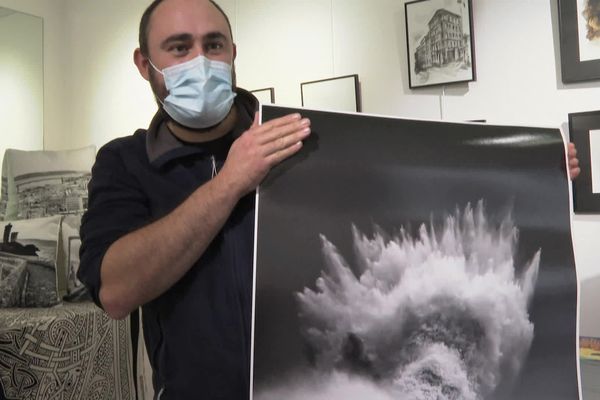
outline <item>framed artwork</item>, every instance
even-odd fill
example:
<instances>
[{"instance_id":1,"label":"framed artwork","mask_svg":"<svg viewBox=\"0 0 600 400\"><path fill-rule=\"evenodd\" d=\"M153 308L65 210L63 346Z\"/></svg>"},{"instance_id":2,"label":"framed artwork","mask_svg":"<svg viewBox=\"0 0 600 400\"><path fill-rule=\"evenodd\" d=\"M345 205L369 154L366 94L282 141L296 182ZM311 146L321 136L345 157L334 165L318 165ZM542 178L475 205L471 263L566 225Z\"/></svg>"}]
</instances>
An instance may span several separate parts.
<instances>
[{"instance_id":1,"label":"framed artwork","mask_svg":"<svg viewBox=\"0 0 600 400\"><path fill-rule=\"evenodd\" d=\"M419 0L405 3L406 31L410 89L415 88L463 82L470 82L476 79L473 38L472 7L471 0Z\"/></svg>"},{"instance_id":2,"label":"framed artwork","mask_svg":"<svg viewBox=\"0 0 600 400\"><path fill-rule=\"evenodd\" d=\"M595 214L600 213L600 111L585 112L569 114L569 129L570 139L575 145L577 149L581 172L578 178L573 181L573 204L575 213L586 213Z\"/></svg>"},{"instance_id":3,"label":"framed artwork","mask_svg":"<svg viewBox=\"0 0 600 400\"><path fill-rule=\"evenodd\" d=\"M343 76L305 82L301 83L301 94L302 106L313 109L320 109L332 111L361 112L361 104L359 79L357 74Z\"/></svg>"},{"instance_id":4,"label":"framed artwork","mask_svg":"<svg viewBox=\"0 0 600 400\"><path fill-rule=\"evenodd\" d=\"M558 0L562 81L566 83L595 80L600 79L600 27L599 22L600 0Z\"/></svg>"},{"instance_id":5,"label":"framed artwork","mask_svg":"<svg viewBox=\"0 0 600 400\"><path fill-rule=\"evenodd\" d=\"M274 88L272 87L268 87L270 88L266 88L253 90L249 91L259 100L261 104L275 104L275 99Z\"/></svg>"}]
</instances>

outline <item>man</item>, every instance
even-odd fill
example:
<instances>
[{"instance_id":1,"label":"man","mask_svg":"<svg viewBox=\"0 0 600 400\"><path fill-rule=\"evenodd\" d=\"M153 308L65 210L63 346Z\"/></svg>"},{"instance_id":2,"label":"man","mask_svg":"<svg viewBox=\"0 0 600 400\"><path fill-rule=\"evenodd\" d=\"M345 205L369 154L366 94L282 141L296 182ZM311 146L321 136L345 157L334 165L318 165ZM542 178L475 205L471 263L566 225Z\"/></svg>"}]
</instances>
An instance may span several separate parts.
<instances>
[{"instance_id":1,"label":"man","mask_svg":"<svg viewBox=\"0 0 600 400\"><path fill-rule=\"evenodd\" d=\"M159 399L240 399L248 397L249 385L254 209L254 190L272 167L300 150L303 141L310 133L310 121L294 114L259 125L255 99L247 92L235 88L233 67L236 51L227 17L212 0L155 0L144 13L140 26L140 47L134 51L134 61L141 75L148 80L159 103L159 109L147 131L139 130L132 136L114 140L99 150L90 183L88 211L82 219L81 235L82 239L80 279L90 290L94 299L112 318L122 319L141 306L146 346L153 370L153 385Z\"/></svg>"}]
</instances>

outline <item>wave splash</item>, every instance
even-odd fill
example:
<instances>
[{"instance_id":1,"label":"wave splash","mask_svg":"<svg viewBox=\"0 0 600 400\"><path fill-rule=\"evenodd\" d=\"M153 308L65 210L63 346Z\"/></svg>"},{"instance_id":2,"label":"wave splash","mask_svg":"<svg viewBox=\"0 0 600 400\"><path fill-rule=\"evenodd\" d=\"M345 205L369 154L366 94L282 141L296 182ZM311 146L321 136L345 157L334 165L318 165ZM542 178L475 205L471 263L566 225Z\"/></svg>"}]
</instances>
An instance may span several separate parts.
<instances>
[{"instance_id":1,"label":"wave splash","mask_svg":"<svg viewBox=\"0 0 600 400\"><path fill-rule=\"evenodd\" d=\"M414 238L403 227L398 234L390 238L380 231L369 238L352 226L356 265L356 275L334 245L321 234L322 250L327 266L317 280L315 289L306 288L297 294L303 331L316 367L325 374L343 374L373 383L392 398L423 400L453 399L480 400L494 392L500 382L508 383L517 376L533 340L534 327L529 318L528 305L532 297L538 274L541 249L522 268L516 268L514 257L518 242L518 230L508 214L498 226L492 226L486 217L482 200L473 209L470 204L446 217L441 227L423 224Z\"/></svg>"}]
</instances>

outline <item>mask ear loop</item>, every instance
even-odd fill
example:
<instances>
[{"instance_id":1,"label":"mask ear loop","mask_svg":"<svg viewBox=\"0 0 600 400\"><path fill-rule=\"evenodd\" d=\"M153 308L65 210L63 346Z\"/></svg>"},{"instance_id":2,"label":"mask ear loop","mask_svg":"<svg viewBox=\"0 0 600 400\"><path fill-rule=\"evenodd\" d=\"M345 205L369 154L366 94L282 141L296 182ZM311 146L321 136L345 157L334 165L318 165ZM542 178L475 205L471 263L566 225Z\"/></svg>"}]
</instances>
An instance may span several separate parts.
<instances>
[{"instance_id":1,"label":"mask ear loop","mask_svg":"<svg viewBox=\"0 0 600 400\"><path fill-rule=\"evenodd\" d=\"M154 69L155 70L159 73L164 76L164 73L156 67L153 63L150 58L147 58L150 64ZM157 97L156 97L159 102L160 102L163 107L163 109L165 105L163 101Z\"/></svg>"},{"instance_id":2,"label":"mask ear loop","mask_svg":"<svg viewBox=\"0 0 600 400\"><path fill-rule=\"evenodd\" d=\"M150 58L146 58L148 59L148 61L153 68L159 73L164 76L164 73L156 67L153 63Z\"/></svg>"}]
</instances>

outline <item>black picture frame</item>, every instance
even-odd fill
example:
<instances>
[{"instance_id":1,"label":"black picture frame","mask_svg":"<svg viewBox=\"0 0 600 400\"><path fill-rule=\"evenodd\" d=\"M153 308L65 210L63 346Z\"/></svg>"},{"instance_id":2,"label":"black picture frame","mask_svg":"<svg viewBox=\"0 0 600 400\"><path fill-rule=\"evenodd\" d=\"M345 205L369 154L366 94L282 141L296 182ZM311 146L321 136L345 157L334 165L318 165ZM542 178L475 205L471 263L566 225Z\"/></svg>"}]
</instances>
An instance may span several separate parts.
<instances>
[{"instance_id":1,"label":"black picture frame","mask_svg":"<svg viewBox=\"0 0 600 400\"><path fill-rule=\"evenodd\" d=\"M359 75L357 74L351 74L342 76L304 82L300 83L301 95L301 101L302 107L317 109L325 109L331 111L337 111L362 112Z\"/></svg>"},{"instance_id":2,"label":"black picture frame","mask_svg":"<svg viewBox=\"0 0 600 400\"><path fill-rule=\"evenodd\" d=\"M451 7L447 6L445 0L417 0L405 3L405 14L409 87L413 89L425 87L471 82L476 80L476 74L473 32L472 0L455 0L456 4ZM440 75L451 75L454 70L454 78L446 79Z\"/></svg>"},{"instance_id":3,"label":"black picture frame","mask_svg":"<svg viewBox=\"0 0 600 400\"><path fill-rule=\"evenodd\" d=\"M594 130L600 130L600 110L569 114L569 133L570 141L574 143L577 150L577 154L581 171L579 176L573 182L573 207L575 213L588 214L600 214L600 193L593 193L591 155L590 132Z\"/></svg>"},{"instance_id":4,"label":"black picture frame","mask_svg":"<svg viewBox=\"0 0 600 400\"><path fill-rule=\"evenodd\" d=\"M250 93L253 93L261 103L265 104L267 100L270 104L275 104L275 92L273 87L267 87L269 88L264 88L252 90L250 90Z\"/></svg>"},{"instance_id":5,"label":"black picture frame","mask_svg":"<svg viewBox=\"0 0 600 400\"><path fill-rule=\"evenodd\" d=\"M561 74L563 83L570 83L595 80L600 79L600 58L581 61L579 26L577 0L558 0L559 35L560 41Z\"/></svg>"}]
</instances>

